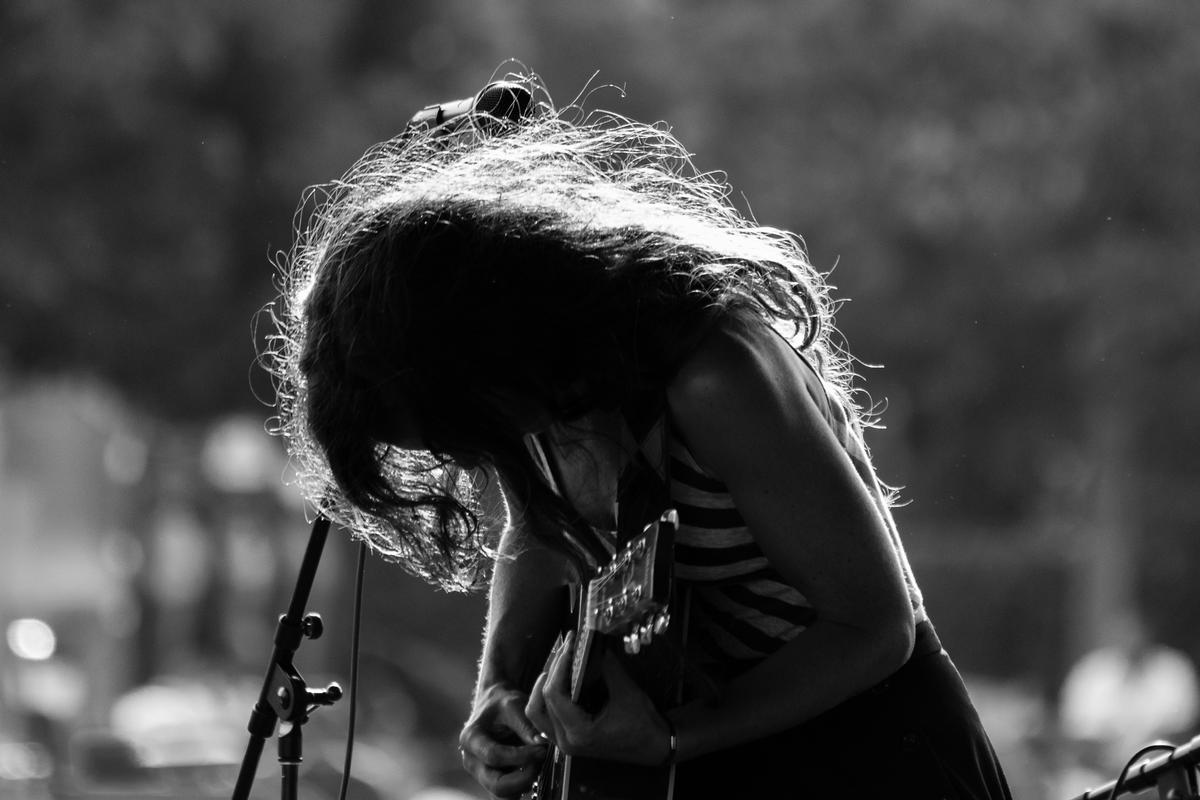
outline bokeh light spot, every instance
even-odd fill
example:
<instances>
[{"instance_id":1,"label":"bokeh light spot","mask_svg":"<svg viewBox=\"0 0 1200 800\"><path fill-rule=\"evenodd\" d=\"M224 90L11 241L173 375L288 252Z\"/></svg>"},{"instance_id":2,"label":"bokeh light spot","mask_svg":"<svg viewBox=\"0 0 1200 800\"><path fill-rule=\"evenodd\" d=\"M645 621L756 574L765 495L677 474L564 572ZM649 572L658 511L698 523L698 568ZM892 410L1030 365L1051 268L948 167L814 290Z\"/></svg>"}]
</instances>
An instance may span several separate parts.
<instances>
[{"instance_id":1,"label":"bokeh light spot","mask_svg":"<svg viewBox=\"0 0 1200 800\"><path fill-rule=\"evenodd\" d=\"M12 652L20 658L37 661L47 660L54 654L56 647L56 637L52 628L43 620L31 618L23 618L12 621L7 627L7 642Z\"/></svg>"}]
</instances>

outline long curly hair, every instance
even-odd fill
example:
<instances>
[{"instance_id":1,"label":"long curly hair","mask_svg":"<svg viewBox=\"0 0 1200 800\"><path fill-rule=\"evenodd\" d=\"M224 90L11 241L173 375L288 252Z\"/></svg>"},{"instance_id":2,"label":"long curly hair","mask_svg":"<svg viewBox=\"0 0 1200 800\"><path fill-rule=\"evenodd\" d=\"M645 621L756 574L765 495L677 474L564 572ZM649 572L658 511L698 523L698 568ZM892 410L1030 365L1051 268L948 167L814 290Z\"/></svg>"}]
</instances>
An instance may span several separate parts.
<instances>
[{"instance_id":1,"label":"long curly hair","mask_svg":"<svg viewBox=\"0 0 1200 800\"><path fill-rule=\"evenodd\" d=\"M448 589L481 586L496 542L481 522L480 485L497 480L511 510L552 546L563 546L560 531L576 523L571 509L545 485L525 445L515 408L538 408L560 422L662 396L672 376L712 326L730 317L765 320L814 358L836 398L853 411L850 363L834 334L829 288L796 235L758 224L734 208L723 175L697 172L682 144L661 124L645 125L608 112L585 112L577 105L556 111L537 79L525 77L537 100L533 117L498 129L468 124L454 131L414 129L368 150L339 181L309 190L297 216L298 239L283 261L268 362L277 383L278 431L285 437L306 496L380 554ZM423 449L402 448L389 433L401 423L418 432Z\"/></svg>"}]
</instances>

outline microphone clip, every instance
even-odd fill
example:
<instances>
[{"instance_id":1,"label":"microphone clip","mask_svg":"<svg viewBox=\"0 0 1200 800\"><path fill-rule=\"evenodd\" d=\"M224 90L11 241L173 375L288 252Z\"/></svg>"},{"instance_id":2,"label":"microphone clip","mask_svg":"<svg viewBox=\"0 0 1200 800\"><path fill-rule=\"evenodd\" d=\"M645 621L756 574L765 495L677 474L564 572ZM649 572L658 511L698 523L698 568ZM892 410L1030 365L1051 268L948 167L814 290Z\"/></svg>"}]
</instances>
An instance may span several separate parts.
<instances>
[{"instance_id":1,"label":"microphone clip","mask_svg":"<svg viewBox=\"0 0 1200 800\"><path fill-rule=\"evenodd\" d=\"M534 107L532 93L528 87L517 81L502 80L490 83L472 97L432 104L421 109L407 122L406 131L429 130L435 138L459 132L467 122L489 134L495 133L507 125L514 125L531 116Z\"/></svg>"}]
</instances>

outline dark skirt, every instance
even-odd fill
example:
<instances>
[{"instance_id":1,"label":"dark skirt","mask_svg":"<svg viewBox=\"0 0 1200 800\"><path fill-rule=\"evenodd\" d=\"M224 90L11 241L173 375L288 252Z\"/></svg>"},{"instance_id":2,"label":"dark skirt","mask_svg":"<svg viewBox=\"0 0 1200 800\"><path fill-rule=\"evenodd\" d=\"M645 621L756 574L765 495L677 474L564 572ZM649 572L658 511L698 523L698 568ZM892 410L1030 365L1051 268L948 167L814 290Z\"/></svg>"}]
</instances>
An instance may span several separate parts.
<instances>
[{"instance_id":1,"label":"dark skirt","mask_svg":"<svg viewBox=\"0 0 1200 800\"><path fill-rule=\"evenodd\" d=\"M677 766L674 797L678 800L702 800L706 798L900 798L918 800L1012 800L1005 777L959 674L928 622L919 624L913 657L898 671L884 682L793 730Z\"/></svg>"}]
</instances>

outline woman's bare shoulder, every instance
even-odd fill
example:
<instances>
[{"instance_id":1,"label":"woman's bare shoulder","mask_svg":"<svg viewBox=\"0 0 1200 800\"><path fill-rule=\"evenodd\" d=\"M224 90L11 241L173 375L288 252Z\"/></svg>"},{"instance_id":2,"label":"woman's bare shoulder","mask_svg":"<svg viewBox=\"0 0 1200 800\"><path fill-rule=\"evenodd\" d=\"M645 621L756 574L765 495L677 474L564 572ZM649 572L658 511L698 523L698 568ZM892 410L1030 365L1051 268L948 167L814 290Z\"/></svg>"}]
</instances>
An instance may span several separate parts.
<instances>
[{"instance_id":1,"label":"woman's bare shoulder","mask_svg":"<svg viewBox=\"0 0 1200 800\"><path fill-rule=\"evenodd\" d=\"M797 391L807 394L809 384L819 379L784 338L764 323L728 322L715 327L681 366L668 388L668 397L674 410L688 409L699 410L706 400L731 403L775 400L790 401Z\"/></svg>"},{"instance_id":2,"label":"woman's bare shoulder","mask_svg":"<svg viewBox=\"0 0 1200 800\"><path fill-rule=\"evenodd\" d=\"M786 341L765 323L746 323L734 322L717 326L684 363L668 388L668 400L676 425L683 434L691 451L702 460L705 451L718 460L726 446L737 447L748 439L772 435L770 431L785 427L824 423L824 416L817 403L820 389L812 384L818 379Z\"/></svg>"}]
</instances>

